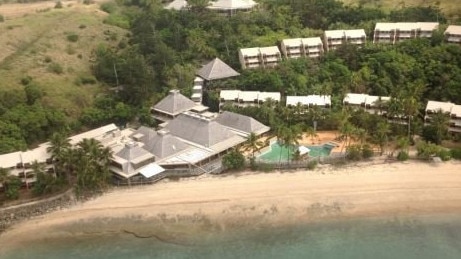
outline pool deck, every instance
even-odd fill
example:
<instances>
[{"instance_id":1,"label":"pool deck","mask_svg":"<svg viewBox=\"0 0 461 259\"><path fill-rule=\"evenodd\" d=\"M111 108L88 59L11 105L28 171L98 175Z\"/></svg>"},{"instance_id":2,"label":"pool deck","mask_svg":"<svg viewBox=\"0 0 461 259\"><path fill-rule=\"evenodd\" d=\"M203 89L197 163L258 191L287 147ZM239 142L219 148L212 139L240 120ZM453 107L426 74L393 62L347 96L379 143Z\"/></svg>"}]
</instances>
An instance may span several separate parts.
<instances>
[{"instance_id":1,"label":"pool deck","mask_svg":"<svg viewBox=\"0 0 461 259\"><path fill-rule=\"evenodd\" d=\"M302 145L308 146L317 145L331 144L335 146L332 150L331 153L340 153L342 150L344 153L345 147L345 142L337 139L340 136L339 131L320 131L315 133L318 135L313 139L305 134L303 136L301 140L299 140L299 144Z\"/></svg>"}]
</instances>

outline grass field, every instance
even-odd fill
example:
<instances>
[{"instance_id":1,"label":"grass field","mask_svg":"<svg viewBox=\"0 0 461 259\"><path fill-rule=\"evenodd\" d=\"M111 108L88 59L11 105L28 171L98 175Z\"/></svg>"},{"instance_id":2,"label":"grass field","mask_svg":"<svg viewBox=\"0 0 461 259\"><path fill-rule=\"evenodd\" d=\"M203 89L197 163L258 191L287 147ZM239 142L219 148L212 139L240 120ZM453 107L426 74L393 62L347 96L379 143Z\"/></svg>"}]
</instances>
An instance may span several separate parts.
<instances>
[{"instance_id":1,"label":"grass field","mask_svg":"<svg viewBox=\"0 0 461 259\"><path fill-rule=\"evenodd\" d=\"M425 6L434 5L438 4L442 11L444 13L452 20L456 20L461 18L461 0L341 0L347 4L352 4L354 5L360 3L365 3L365 6L376 7L381 7L386 10L390 10L399 8L403 6Z\"/></svg>"},{"instance_id":2,"label":"grass field","mask_svg":"<svg viewBox=\"0 0 461 259\"><path fill-rule=\"evenodd\" d=\"M19 17L6 12L8 10L7 5L0 6L0 12L7 18L5 22L0 23L0 74L0 91L5 91L22 88L21 79L29 77L42 88L46 95L41 100L47 105L64 109L68 115L74 117L78 116L82 108L90 104L94 95L104 88L97 84L78 84L79 80L83 78L91 78L91 64L92 52L99 44L103 43L116 45L126 35L126 31L117 27L102 23L107 14L99 10L99 4L85 5L74 2L65 2L63 9L46 8L42 9L33 9Z\"/></svg>"}]
</instances>

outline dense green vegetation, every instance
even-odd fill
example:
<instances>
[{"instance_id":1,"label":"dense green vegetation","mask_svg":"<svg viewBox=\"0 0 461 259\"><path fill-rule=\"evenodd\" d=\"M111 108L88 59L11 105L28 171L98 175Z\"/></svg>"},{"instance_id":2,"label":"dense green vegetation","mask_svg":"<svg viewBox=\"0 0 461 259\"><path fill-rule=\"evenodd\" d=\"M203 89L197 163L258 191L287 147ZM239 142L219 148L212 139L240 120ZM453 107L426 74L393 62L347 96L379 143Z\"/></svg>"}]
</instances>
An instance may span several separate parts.
<instances>
[{"instance_id":1,"label":"dense green vegetation","mask_svg":"<svg viewBox=\"0 0 461 259\"><path fill-rule=\"evenodd\" d=\"M361 5L348 6L336 0L293 1L289 0L262 0L259 8L252 12L241 13L228 17L207 10L201 1L189 1L191 9L178 11L164 9L160 1L121 0L103 4L100 9L107 13L104 23L130 29L123 37L109 30L103 33L106 40L93 49L91 70L93 76L83 75L73 81L76 86L90 86L96 83L104 84L106 91L98 92L91 105L77 96L73 100L83 108L76 118L68 115L74 113L46 104L47 92L42 90L44 85L27 76L21 79L22 89L0 91L0 154L20 150L49 139L56 132L71 132L112 122L122 125L131 122L153 125L148 108L174 87L189 95L197 67L216 56L235 68L239 68L238 48L277 45L284 38L321 36L326 29L365 28L370 43L361 48L351 45L345 45L319 59L307 59L287 60L274 69L241 70L242 75L233 79L214 82L205 96L205 103L214 110L218 110L218 94L220 89L278 91L285 95L332 94L332 110L323 110L314 108L306 111L301 107L287 108L272 102L266 102L260 107L235 108L230 106L223 108L252 116L271 127L274 134L287 146L296 143L301 133L325 129L338 129L346 143L356 142L345 150L353 160L370 157L370 147L366 143L375 144L382 153L398 151L404 159L408 153L407 146L413 144L413 135L422 135L425 140L438 144L450 137L441 125L447 117L439 116L429 126L423 127L422 112L427 100L450 101L461 105L461 46L444 44L443 31L448 20L437 6L403 7L387 10ZM83 189L96 189L106 184L107 174L98 175L90 172L101 171L109 156L106 151L102 152L96 143L84 143L70 153L79 163L58 157L58 177L77 184ZM375 23L381 21L440 21L442 25L432 38L411 40L392 45L373 45L370 40ZM341 102L347 92L364 93L393 97L388 105L389 115L400 116L407 124L391 124L384 117L342 108ZM65 74L68 70L45 55L43 63L51 74ZM81 33L66 32L63 37L68 44L84 43ZM41 176L37 193L46 193L51 180ZM229 168L241 162L235 153L235 157L229 156ZM406 142L391 148L387 143L406 138ZM259 144L249 141L251 150L256 150ZM427 152L424 145L421 154L432 156L434 152ZM11 63L3 62L2 69L9 69ZM75 30L86 30L86 25L82 24ZM68 54L72 52L72 45L68 46ZM72 175L78 178L73 182Z\"/></svg>"}]
</instances>

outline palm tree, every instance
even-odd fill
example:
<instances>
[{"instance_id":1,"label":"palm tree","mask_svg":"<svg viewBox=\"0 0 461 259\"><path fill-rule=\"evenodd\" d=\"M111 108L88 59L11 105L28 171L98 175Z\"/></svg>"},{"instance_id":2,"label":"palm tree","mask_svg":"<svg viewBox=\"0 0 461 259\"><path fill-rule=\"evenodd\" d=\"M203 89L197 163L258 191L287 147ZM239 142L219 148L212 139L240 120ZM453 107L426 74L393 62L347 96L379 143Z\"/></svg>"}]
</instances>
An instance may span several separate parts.
<instances>
[{"instance_id":1,"label":"palm tree","mask_svg":"<svg viewBox=\"0 0 461 259\"><path fill-rule=\"evenodd\" d=\"M36 176L37 176L45 171L45 166L42 164L38 163L37 159L36 161L35 159L31 166L33 174ZM26 188L29 189L29 186L27 180L27 173L25 173L24 178L26 184Z\"/></svg>"},{"instance_id":2,"label":"palm tree","mask_svg":"<svg viewBox=\"0 0 461 259\"><path fill-rule=\"evenodd\" d=\"M441 110L438 110L437 112L431 115L430 120L430 127L432 127L434 131L433 130L434 135L433 137L435 144L436 144L440 145L443 140L445 139L448 132L448 129L450 120L449 115L445 113Z\"/></svg>"},{"instance_id":3,"label":"palm tree","mask_svg":"<svg viewBox=\"0 0 461 259\"><path fill-rule=\"evenodd\" d=\"M308 127L305 129L305 133L309 139L310 136L312 143L313 145L314 143L314 139L318 137L318 134L317 134L315 129L312 127Z\"/></svg>"},{"instance_id":4,"label":"palm tree","mask_svg":"<svg viewBox=\"0 0 461 259\"><path fill-rule=\"evenodd\" d=\"M379 145L380 149L380 154L383 155L385 147L386 145L387 147L388 140L388 136L391 131L390 130L389 124L385 122L379 122L377 125L377 127L375 133L371 135L373 139L373 141Z\"/></svg>"},{"instance_id":5,"label":"palm tree","mask_svg":"<svg viewBox=\"0 0 461 259\"><path fill-rule=\"evenodd\" d=\"M252 132L248 135L247 140L244 149L246 151L251 150L253 160L255 157L255 152L259 151L264 145L264 143L263 142L258 140L258 136L253 132Z\"/></svg>"},{"instance_id":6,"label":"palm tree","mask_svg":"<svg viewBox=\"0 0 461 259\"><path fill-rule=\"evenodd\" d=\"M355 139L359 141L360 147L361 148L362 148L364 143L366 142L368 135L367 131L365 129L361 128L356 128L353 133L352 133Z\"/></svg>"},{"instance_id":7,"label":"palm tree","mask_svg":"<svg viewBox=\"0 0 461 259\"><path fill-rule=\"evenodd\" d=\"M342 152L344 147L345 147L347 151L347 147L348 148L351 136L353 135L356 129L355 128L350 122L346 122L340 129L340 132L341 136L344 140L345 145L343 145L341 149L341 154Z\"/></svg>"},{"instance_id":8,"label":"palm tree","mask_svg":"<svg viewBox=\"0 0 461 259\"><path fill-rule=\"evenodd\" d=\"M62 133L54 133L50 140L50 145L47 149L47 153L51 153L51 158L54 160L55 172L57 176L61 176L61 174L64 174L70 185L70 172L66 167L66 163L71 157L71 151L70 153L71 147L70 140Z\"/></svg>"},{"instance_id":9,"label":"palm tree","mask_svg":"<svg viewBox=\"0 0 461 259\"><path fill-rule=\"evenodd\" d=\"M298 140L302 139L302 135L303 133L301 128L299 125L295 125L289 128L286 128L285 134L283 138L283 144L287 149L287 156L289 160L290 158L290 151L293 147L297 147L299 145L299 141Z\"/></svg>"}]
</instances>

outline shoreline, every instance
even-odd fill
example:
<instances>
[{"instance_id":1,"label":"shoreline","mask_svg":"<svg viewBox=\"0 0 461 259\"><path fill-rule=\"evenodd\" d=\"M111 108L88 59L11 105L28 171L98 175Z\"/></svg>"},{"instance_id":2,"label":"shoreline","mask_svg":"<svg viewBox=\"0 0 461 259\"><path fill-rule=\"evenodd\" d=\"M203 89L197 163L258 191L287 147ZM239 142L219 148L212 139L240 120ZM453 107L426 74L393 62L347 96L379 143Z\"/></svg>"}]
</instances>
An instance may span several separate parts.
<instances>
[{"instance_id":1,"label":"shoreline","mask_svg":"<svg viewBox=\"0 0 461 259\"><path fill-rule=\"evenodd\" d=\"M94 199L13 225L0 235L0 243L9 249L31 242L42 242L60 238L70 238L103 234L130 234L138 238L155 237L166 242L187 243L197 233L226 232L239 229L287 226L306 223L388 216L405 216L461 212L461 163L456 161L435 164L416 162L366 165L361 164L339 168L331 166L322 166L313 171L297 171L264 173L246 172L235 175L229 174L222 176L204 176L183 179L179 181L163 181L153 185L115 189ZM31 236L30 233L41 233L41 236Z\"/></svg>"}]
</instances>

